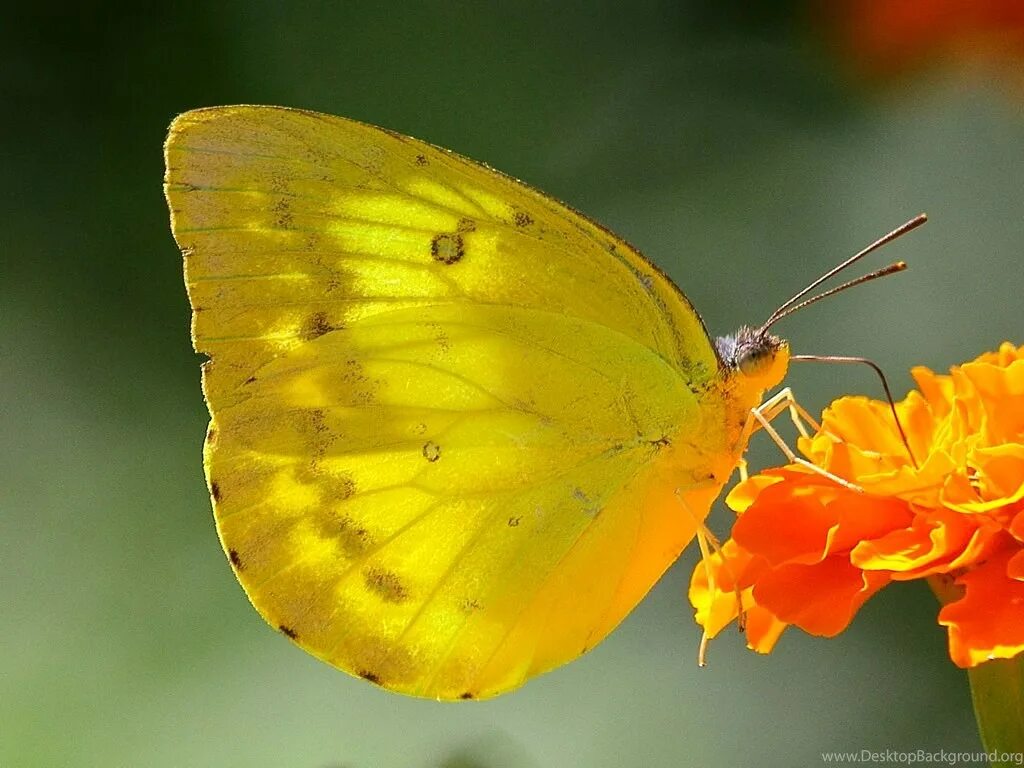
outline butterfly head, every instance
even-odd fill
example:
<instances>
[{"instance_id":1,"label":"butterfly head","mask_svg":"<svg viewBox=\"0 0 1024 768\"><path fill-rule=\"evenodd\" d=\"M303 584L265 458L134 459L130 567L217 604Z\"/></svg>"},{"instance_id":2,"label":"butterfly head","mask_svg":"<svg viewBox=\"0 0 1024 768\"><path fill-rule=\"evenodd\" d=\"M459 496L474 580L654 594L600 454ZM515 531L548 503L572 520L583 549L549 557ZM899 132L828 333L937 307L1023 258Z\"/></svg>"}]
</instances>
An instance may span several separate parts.
<instances>
[{"instance_id":1,"label":"butterfly head","mask_svg":"<svg viewBox=\"0 0 1024 768\"><path fill-rule=\"evenodd\" d=\"M721 360L734 375L742 376L745 383L753 390L763 391L775 386L781 382L787 370L790 357L790 350L788 342L770 333L764 328L752 328L744 325L733 335L721 337L716 340L716 346Z\"/></svg>"},{"instance_id":2,"label":"butterfly head","mask_svg":"<svg viewBox=\"0 0 1024 768\"><path fill-rule=\"evenodd\" d=\"M749 392L764 392L782 381L791 359L788 342L769 333L769 329L780 320L819 301L851 288L906 269L906 262L898 261L810 297L804 298L818 286L873 251L925 223L927 215L920 214L877 240L821 276L776 309L762 325L755 328L744 326L734 335L722 337L716 340L716 347L720 358L734 378L738 375Z\"/></svg>"}]
</instances>

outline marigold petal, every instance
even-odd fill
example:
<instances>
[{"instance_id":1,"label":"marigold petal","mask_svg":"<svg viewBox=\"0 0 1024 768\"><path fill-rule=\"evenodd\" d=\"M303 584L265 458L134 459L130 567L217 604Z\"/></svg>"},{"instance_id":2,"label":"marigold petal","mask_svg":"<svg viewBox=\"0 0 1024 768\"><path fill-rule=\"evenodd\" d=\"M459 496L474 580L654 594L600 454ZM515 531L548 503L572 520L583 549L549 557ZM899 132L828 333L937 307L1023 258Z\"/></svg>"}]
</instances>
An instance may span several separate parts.
<instances>
[{"instance_id":1,"label":"marigold petal","mask_svg":"<svg viewBox=\"0 0 1024 768\"><path fill-rule=\"evenodd\" d=\"M1024 542L1024 509L1013 517L1008 529L1009 533L1020 542Z\"/></svg>"},{"instance_id":2,"label":"marigold petal","mask_svg":"<svg viewBox=\"0 0 1024 768\"><path fill-rule=\"evenodd\" d=\"M1012 396L1024 393L1024 355L1019 350L1013 359L998 360L999 352L995 358L983 356L959 368L969 377L981 393L987 396ZM1024 345L1019 349L1024 350Z\"/></svg>"},{"instance_id":3,"label":"marigold petal","mask_svg":"<svg viewBox=\"0 0 1024 768\"><path fill-rule=\"evenodd\" d=\"M971 431L981 434L988 445L1006 442L1019 442L1024 434L1024 360L1018 359L1004 367L986 362L968 363L952 373L970 382L976 411L972 411L968 424Z\"/></svg>"},{"instance_id":4,"label":"marigold petal","mask_svg":"<svg viewBox=\"0 0 1024 768\"><path fill-rule=\"evenodd\" d=\"M927 455L920 467L903 466L889 474L856 475L851 478L872 494L883 496L896 496L908 502L929 507L939 505L939 495L946 479L956 468L956 464L948 454L941 450L936 450Z\"/></svg>"},{"instance_id":5,"label":"marigold petal","mask_svg":"<svg viewBox=\"0 0 1024 768\"><path fill-rule=\"evenodd\" d=\"M856 492L842 487L828 507L838 522L838 531L830 549L831 553L848 552L863 540L877 538L911 523L914 515L909 504L897 498L885 498Z\"/></svg>"},{"instance_id":6,"label":"marigold petal","mask_svg":"<svg viewBox=\"0 0 1024 768\"><path fill-rule=\"evenodd\" d=\"M1024 498L1024 445L1004 444L972 450L966 462L970 472L959 470L949 475L939 496L940 503L949 508L968 515L974 515L997 512L1004 509L1008 512Z\"/></svg>"},{"instance_id":7,"label":"marigold petal","mask_svg":"<svg viewBox=\"0 0 1024 768\"><path fill-rule=\"evenodd\" d=\"M760 653L770 652L786 627L767 609L757 604L750 587L768 567L763 558L754 556L729 539L721 548L721 552L697 564L691 577L689 598L695 609L695 619L702 627L709 638L713 638L738 617L738 609L741 604L745 615L747 644L750 649ZM715 590L708 590L708 577L709 571L715 582ZM737 602L736 584L741 584L740 603Z\"/></svg>"},{"instance_id":8,"label":"marigold petal","mask_svg":"<svg viewBox=\"0 0 1024 768\"><path fill-rule=\"evenodd\" d=\"M788 625L780 620L770 611L762 606L758 605L751 600L750 608L745 605L746 615L746 635L748 648L756 652L766 654L772 650Z\"/></svg>"},{"instance_id":9,"label":"marigold petal","mask_svg":"<svg viewBox=\"0 0 1024 768\"><path fill-rule=\"evenodd\" d=\"M905 400L895 405L913 452L913 461L898 431L888 403L853 397L839 398L822 415L822 431L810 439L802 439L799 443L801 449L813 463L837 475L851 480L873 494L883 496L898 496L911 502L933 506L938 504L938 494L946 478L959 464L947 453L949 445L935 419L930 405L919 393L911 392Z\"/></svg>"},{"instance_id":10,"label":"marigold petal","mask_svg":"<svg viewBox=\"0 0 1024 768\"><path fill-rule=\"evenodd\" d=\"M1006 505L1024 498L1024 444L1010 443L976 449L971 456L971 465L977 470L982 488L981 494L983 498L1003 501Z\"/></svg>"},{"instance_id":11,"label":"marigold petal","mask_svg":"<svg viewBox=\"0 0 1024 768\"><path fill-rule=\"evenodd\" d=\"M1011 559L1015 559L1018 547L1007 548L990 558L984 565L974 568L956 580L965 588L964 597L943 607L937 621L948 629L950 658L960 667L971 667L994 658L1010 658L1024 651L1024 582L1007 576L1007 567Z\"/></svg>"},{"instance_id":12,"label":"marigold petal","mask_svg":"<svg viewBox=\"0 0 1024 768\"><path fill-rule=\"evenodd\" d=\"M733 529L733 537L741 547L761 555L773 566L794 562L803 563L817 563L826 556L830 539L834 535L837 524L834 514L828 511L825 500L834 496L841 487L821 476L807 475L802 481L782 482L763 488L755 501L737 521Z\"/></svg>"},{"instance_id":13,"label":"marigold petal","mask_svg":"<svg viewBox=\"0 0 1024 768\"><path fill-rule=\"evenodd\" d=\"M919 462L928 456L933 449L936 425L936 417L932 407L921 393L911 390L903 401L896 403L897 412L914 454L915 459Z\"/></svg>"},{"instance_id":14,"label":"marigold petal","mask_svg":"<svg viewBox=\"0 0 1024 768\"><path fill-rule=\"evenodd\" d=\"M1004 538L1004 529L997 521L982 517L976 519L978 526L959 555L954 558L945 565L946 572L953 573L966 568L973 567L976 563L980 563L987 557L994 547L1000 545L1000 540Z\"/></svg>"},{"instance_id":15,"label":"marigold petal","mask_svg":"<svg viewBox=\"0 0 1024 768\"><path fill-rule=\"evenodd\" d=\"M763 489L781 481L785 478L776 471L751 476L746 480L738 483L732 488L725 498L725 502L728 507L738 514L744 513L747 509L757 498Z\"/></svg>"},{"instance_id":16,"label":"marigold petal","mask_svg":"<svg viewBox=\"0 0 1024 768\"><path fill-rule=\"evenodd\" d=\"M949 572L951 565L972 545L972 537L978 530L978 522L961 514L941 508L919 511L909 527L893 531L881 537L861 542L851 550L850 561L857 567L872 571L892 571L894 579L903 580L922 577L933 573Z\"/></svg>"},{"instance_id":17,"label":"marigold petal","mask_svg":"<svg viewBox=\"0 0 1024 768\"><path fill-rule=\"evenodd\" d=\"M897 428L889 404L862 397L843 397L832 403L822 414L822 430L811 439L802 439L798 444L801 450L815 464L837 475L852 479L876 475L887 475L913 464ZM927 454L933 421L927 406L919 396L910 396L905 402L897 404L897 411L916 456Z\"/></svg>"},{"instance_id":18,"label":"marigold petal","mask_svg":"<svg viewBox=\"0 0 1024 768\"><path fill-rule=\"evenodd\" d=\"M982 505L976 487L964 471L954 471L946 477L939 495L939 503L944 506L960 512L967 512L968 508L975 507Z\"/></svg>"},{"instance_id":19,"label":"marigold petal","mask_svg":"<svg viewBox=\"0 0 1024 768\"><path fill-rule=\"evenodd\" d=\"M953 407L948 420L948 442L960 450L968 450L970 442L977 442L979 435L984 427L985 419L985 408L973 381L963 366L951 368L950 374L954 388L954 396ZM954 458L958 460L965 458L954 452Z\"/></svg>"},{"instance_id":20,"label":"marigold petal","mask_svg":"<svg viewBox=\"0 0 1024 768\"><path fill-rule=\"evenodd\" d=\"M820 562L831 553L846 552L863 540L880 537L894 530L909 526L914 518L908 504L897 499L874 497L848 489L823 476L809 474L789 474L784 481L763 487L756 499L734 526L733 537L740 546L763 557L773 566L798 563L809 564Z\"/></svg>"},{"instance_id":21,"label":"marigold petal","mask_svg":"<svg viewBox=\"0 0 1024 768\"><path fill-rule=\"evenodd\" d=\"M911 369L911 375L915 382L919 391L931 409L935 419L942 419L950 413L953 396L953 385L950 376L940 375L923 366L916 366Z\"/></svg>"},{"instance_id":22,"label":"marigold petal","mask_svg":"<svg viewBox=\"0 0 1024 768\"><path fill-rule=\"evenodd\" d=\"M886 573L861 571L844 558L836 556L814 565L788 565L766 572L754 586L753 595L756 602L771 612L782 622L799 626L810 634L831 637L845 629L856 612L867 599L891 580Z\"/></svg>"},{"instance_id":23,"label":"marigold petal","mask_svg":"<svg viewBox=\"0 0 1024 768\"><path fill-rule=\"evenodd\" d=\"M1019 581L1024 581L1024 550L1020 550L1011 556L1007 564L1007 576L1012 579Z\"/></svg>"},{"instance_id":24,"label":"marigold petal","mask_svg":"<svg viewBox=\"0 0 1024 768\"><path fill-rule=\"evenodd\" d=\"M984 353L978 356L974 362L981 362L999 366L1006 367L1015 361L1024 359L1024 344L1019 347L1005 340L1000 346L998 350Z\"/></svg>"},{"instance_id":25,"label":"marigold petal","mask_svg":"<svg viewBox=\"0 0 1024 768\"><path fill-rule=\"evenodd\" d=\"M884 457L900 456L904 458L906 450L895 427L895 423L888 404L858 396L848 396L837 399L822 413L822 431L831 433L843 441Z\"/></svg>"}]
</instances>

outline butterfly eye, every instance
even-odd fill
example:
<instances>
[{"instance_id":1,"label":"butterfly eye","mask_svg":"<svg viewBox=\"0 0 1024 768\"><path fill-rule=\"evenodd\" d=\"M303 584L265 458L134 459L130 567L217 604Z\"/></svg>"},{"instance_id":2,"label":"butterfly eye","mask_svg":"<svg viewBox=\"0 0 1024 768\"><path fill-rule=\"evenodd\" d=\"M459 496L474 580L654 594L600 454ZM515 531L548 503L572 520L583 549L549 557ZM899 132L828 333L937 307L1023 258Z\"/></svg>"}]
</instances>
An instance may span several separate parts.
<instances>
[{"instance_id":1,"label":"butterfly eye","mask_svg":"<svg viewBox=\"0 0 1024 768\"><path fill-rule=\"evenodd\" d=\"M747 376L756 376L764 372L767 367L771 364L774 356L774 350L764 346L751 346L739 351L737 362L737 366L742 373Z\"/></svg>"}]
</instances>

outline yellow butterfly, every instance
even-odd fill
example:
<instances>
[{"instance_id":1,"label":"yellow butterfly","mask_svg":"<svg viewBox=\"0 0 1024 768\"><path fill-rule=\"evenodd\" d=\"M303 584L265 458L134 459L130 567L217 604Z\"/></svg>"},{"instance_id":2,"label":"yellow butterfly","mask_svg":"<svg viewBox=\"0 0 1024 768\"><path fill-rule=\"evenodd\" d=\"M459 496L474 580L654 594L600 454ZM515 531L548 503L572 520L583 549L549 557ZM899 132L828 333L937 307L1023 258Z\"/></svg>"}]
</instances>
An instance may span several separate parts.
<instances>
[{"instance_id":1,"label":"yellow butterfly","mask_svg":"<svg viewBox=\"0 0 1024 768\"><path fill-rule=\"evenodd\" d=\"M221 544L250 600L267 621L314 656L393 691L443 700L493 697L588 651L618 625L693 537L745 449L747 416L788 369L789 347L762 327L713 343L696 311L677 287L629 244L562 203L483 165L409 137L346 119L286 108L241 106L194 110L176 118L167 137L165 190L175 239L183 252L195 349L208 356L202 382L211 420L203 452Z\"/></svg>"}]
</instances>

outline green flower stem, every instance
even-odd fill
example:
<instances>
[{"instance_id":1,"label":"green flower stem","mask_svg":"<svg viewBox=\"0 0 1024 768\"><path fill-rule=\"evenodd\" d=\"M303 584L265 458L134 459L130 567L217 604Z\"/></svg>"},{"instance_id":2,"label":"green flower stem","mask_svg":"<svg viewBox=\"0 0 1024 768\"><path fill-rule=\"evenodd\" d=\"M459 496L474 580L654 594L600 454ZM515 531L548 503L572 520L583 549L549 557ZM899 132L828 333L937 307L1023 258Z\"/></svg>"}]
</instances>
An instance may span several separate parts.
<instances>
[{"instance_id":1,"label":"green flower stem","mask_svg":"<svg viewBox=\"0 0 1024 768\"><path fill-rule=\"evenodd\" d=\"M998 659L989 661L968 670L973 703L982 743L988 753L996 752L997 759L990 763L995 768L1020 765L1019 758L1013 759L1024 751L1024 655L1009 659ZM999 760L999 755L1009 753L1006 760Z\"/></svg>"},{"instance_id":2,"label":"green flower stem","mask_svg":"<svg viewBox=\"0 0 1024 768\"><path fill-rule=\"evenodd\" d=\"M1000 768L1020 765L1018 755L1024 754L1024 654L1010 659L994 659L967 670L980 738L986 752L995 754L995 760L991 761L992 768ZM943 606L962 597L962 589L955 584L952 576L938 575L927 579L932 590Z\"/></svg>"}]
</instances>

